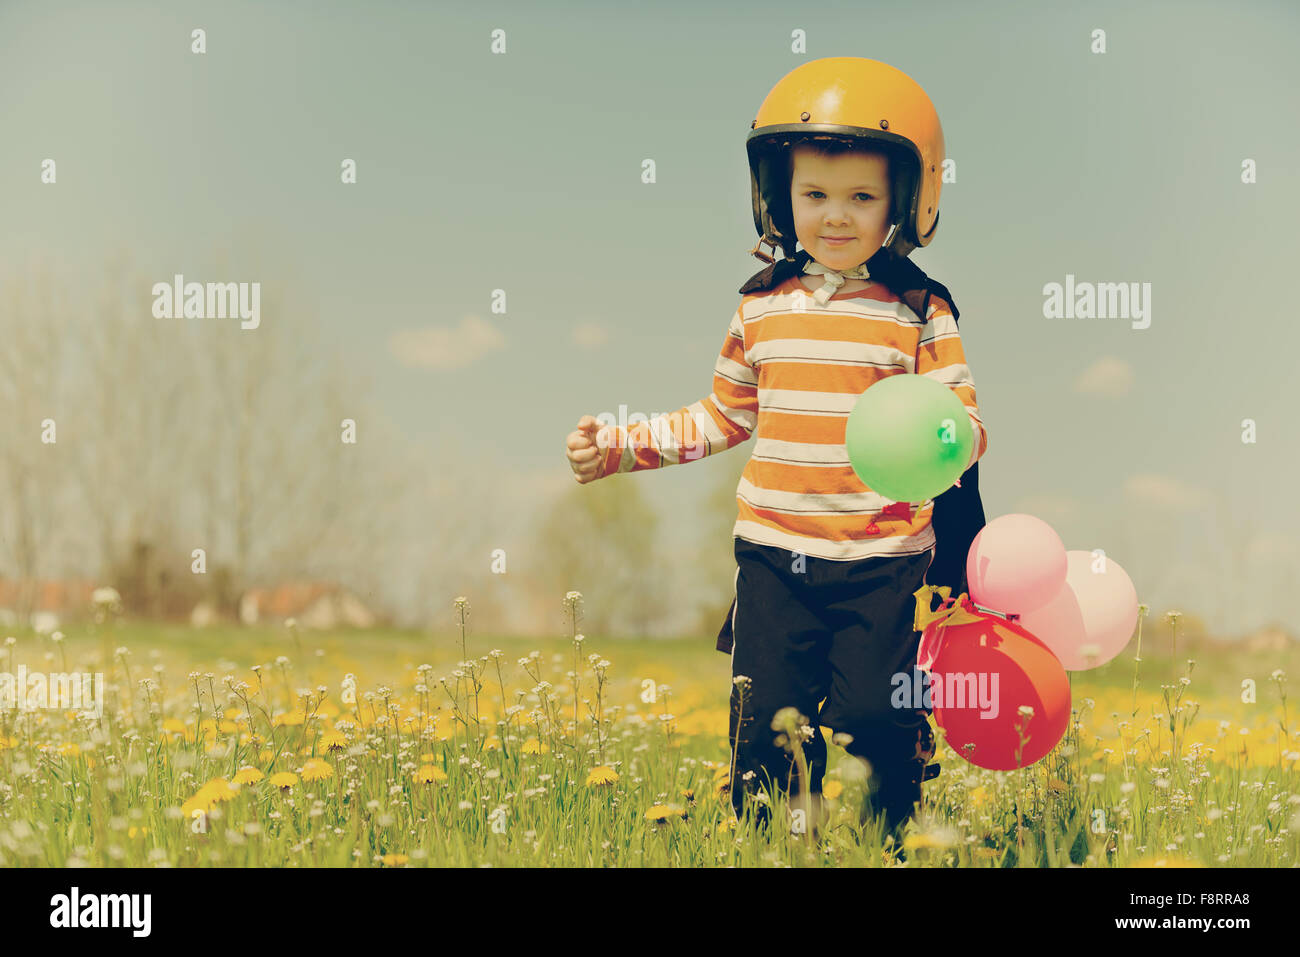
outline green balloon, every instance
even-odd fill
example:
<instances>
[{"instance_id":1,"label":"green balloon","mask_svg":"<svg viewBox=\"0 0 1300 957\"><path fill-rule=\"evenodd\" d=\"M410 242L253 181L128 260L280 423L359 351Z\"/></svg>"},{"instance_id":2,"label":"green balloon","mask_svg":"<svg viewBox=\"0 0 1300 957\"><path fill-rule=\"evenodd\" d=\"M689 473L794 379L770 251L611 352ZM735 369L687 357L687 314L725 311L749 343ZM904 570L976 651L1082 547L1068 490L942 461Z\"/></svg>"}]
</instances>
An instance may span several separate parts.
<instances>
[{"instance_id":1,"label":"green balloon","mask_svg":"<svg viewBox=\"0 0 1300 957\"><path fill-rule=\"evenodd\" d=\"M863 483L878 494L893 501L917 503L934 498L952 486L965 470L976 439L967 408L950 388L933 379L919 374L894 374L871 385L857 401L846 422L845 444L852 468Z\"/></svg>"}]
</instances>

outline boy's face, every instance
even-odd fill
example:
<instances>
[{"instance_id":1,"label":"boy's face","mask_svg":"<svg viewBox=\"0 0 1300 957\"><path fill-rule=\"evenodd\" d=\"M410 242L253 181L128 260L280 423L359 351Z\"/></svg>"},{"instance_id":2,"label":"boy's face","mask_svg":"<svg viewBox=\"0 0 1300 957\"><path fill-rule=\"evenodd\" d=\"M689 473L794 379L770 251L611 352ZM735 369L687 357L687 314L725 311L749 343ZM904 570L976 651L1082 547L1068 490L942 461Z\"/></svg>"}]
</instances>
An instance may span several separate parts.
<instances>
[{"instance_id":1,"label":"boy's face","mask_svg":"<svg viewBox=\"0 0 1300 957\"><path fill-rule=\"evenodd\" d=\"M791 183L791 205L797 239L815 260L828 268L836 270L850 269L865 262L881 247L889 228L890 188L888 161L884 155L856 153L823 156L806 147L798 147L794 150ZM848 242L830 242L827 238L850 237Z\"/></svg>"}]
</instances>

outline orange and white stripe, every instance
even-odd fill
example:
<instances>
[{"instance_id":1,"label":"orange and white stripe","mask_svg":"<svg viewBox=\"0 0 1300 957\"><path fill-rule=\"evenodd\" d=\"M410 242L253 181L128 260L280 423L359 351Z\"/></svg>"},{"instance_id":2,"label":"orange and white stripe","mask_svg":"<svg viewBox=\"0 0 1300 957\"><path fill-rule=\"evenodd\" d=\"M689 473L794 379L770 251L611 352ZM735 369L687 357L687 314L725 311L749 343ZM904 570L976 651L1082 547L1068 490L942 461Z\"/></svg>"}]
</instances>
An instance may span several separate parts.
<instances>
[{"instance_id":1,"label":"orange and white stripe","mask_svg":"<svg viewBox=\"0 0 1300 957\"><path fill-rule=\"evenodd\" d=\"M604 473L637 471L690 461L732 448L757 432L757 441L737 488L738 516L733 535L750 541L832 560L855 560L880 555L913 555L927 550L936 543L931 521L933 502L913 503L909 519L898 506L882 515L891 502L864 485L849 464L844 438L846 419L864 390L884 377L904 373L925 374L951 388L967 407L976 439L968 467L984 455L988 442L956 323L946 303L933 296L924 323L882 283L832 297L825 307L818 306L797 276L774 288L745 296L733 317L715 367L712 394L682 409L626 428L612 426L603 431Z\"/></svg>"}]
</instances>

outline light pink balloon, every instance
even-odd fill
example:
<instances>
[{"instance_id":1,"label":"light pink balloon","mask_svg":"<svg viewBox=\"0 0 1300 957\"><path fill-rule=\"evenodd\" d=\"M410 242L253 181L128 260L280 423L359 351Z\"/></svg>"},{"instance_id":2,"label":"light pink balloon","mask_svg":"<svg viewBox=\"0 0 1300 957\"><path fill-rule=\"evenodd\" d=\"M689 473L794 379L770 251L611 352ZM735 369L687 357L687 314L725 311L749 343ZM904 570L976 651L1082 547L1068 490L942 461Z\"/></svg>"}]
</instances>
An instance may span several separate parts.
<instances>
[{"instance_id":1,"label":"light pink balloon","mask_svg":"<svg viewBox=\"0 0 1300 957\"><path fill-rule=\"evenodd\" d=\"M1044 606L1022 615L1018 623L1050 648L1067 671L1081 671L1097 667L1110 661L1124 649L1133 635L1138 615L1138 601L1134 586L1124 569L1112 559L1080 550L1067 551L1068 565L1065 582L1059 592Z\"/></svg>"},{"instance_id":2,"label":"light pink balloon","mask_svg":"<svg viewBox=\"0 0 1300 957\"><path fill-rule=\"evenodd\" d=\"M1043 606L1053 599L1064 583L1066 575L1066 551L1060 538L1051 526L1032 515L1015 513L998 517L986 525L975 537L968 553L966 570L971 599L983 607L1005 613L1021 614Z\"/></svg>"}]
</instances>

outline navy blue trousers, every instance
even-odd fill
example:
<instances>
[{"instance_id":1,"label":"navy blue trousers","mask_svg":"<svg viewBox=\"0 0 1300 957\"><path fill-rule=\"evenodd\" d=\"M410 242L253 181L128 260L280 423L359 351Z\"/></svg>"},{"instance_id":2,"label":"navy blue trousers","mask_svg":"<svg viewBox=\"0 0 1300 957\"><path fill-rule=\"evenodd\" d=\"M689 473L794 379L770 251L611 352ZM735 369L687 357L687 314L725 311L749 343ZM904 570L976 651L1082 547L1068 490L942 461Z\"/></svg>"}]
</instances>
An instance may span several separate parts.
<instances>
[{"instance_id":1,"label":"navy blue trousers","mask_svg":"<svg viewBox=\"0 0 1300 957\"><path fill-rule=\"evenodd\" d=\"M742 817L746 794L821 792L828 750L818 725L852 736L844 750L869 764L867 799L862 809L861 822L883 813L886 833L898 831L914 813L923 780L938 774L938 764L927 766L936 751L926 709L891 706L896 673L912 677L921 633L914 631L915 597L934 556L933 549L915 555L840 561L809 557L735 538L736 600L734 604L730 733L734 769L729 793L738 818ZM808 782L803 782L792 752L777 742L771 724L776 713L787 706L797 708L812 728L812 737L801 745L808 764ZM771 820L768 804L755 804L756 821L764 826ZM745 691L733 680L739 675L751 679Z\"/></svg>"}]
</instances>

